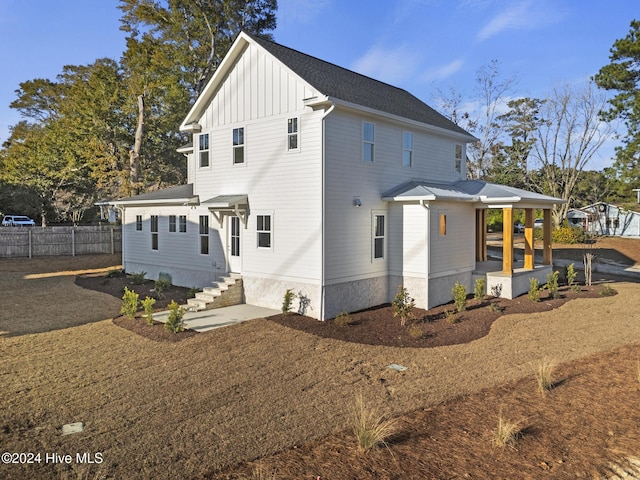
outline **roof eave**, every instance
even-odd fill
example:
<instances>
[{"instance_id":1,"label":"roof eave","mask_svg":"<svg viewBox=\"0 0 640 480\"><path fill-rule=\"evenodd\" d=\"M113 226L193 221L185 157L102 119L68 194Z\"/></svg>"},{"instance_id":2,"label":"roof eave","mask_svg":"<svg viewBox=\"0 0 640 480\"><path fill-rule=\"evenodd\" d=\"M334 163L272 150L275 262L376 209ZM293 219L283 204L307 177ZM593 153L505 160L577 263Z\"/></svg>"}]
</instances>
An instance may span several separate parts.
<instances>
[{"instance_id":1,"label":"roof eave","mask_svg":"<svg viewBox=\"0 0 640 480\"><path fill-rule=\"evenodd\" d=\"M99 202L103 205L111 205L120 207L139 206L176 206L195 205L199 205L199 199L198 195L193 197L174 199L160 199L138 200L128 200L126 199L113 201Z\"/></svg>"},{"instance_id":2,"label":"roof eave","mask_svg":"<svg viewBox=\"0 0 640 480\"><path fill-rule=\"evenodd\" d=\"M460 140L466 143L473 143L480 140L471 135L464 134L407 118L353 103L333 97L326 97L328 101L337 106L366 113L383 117L396 122L413 125L420 128L442 135L449 136Z\"/></svg>"}]
</instances>

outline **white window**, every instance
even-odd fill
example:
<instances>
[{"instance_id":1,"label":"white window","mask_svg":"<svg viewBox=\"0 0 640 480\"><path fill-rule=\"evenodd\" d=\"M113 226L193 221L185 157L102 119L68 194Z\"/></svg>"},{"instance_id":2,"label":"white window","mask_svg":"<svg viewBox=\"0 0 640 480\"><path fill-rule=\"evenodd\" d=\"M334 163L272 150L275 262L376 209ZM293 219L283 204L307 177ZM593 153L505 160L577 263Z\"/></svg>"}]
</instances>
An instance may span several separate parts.
<instances>
[{"instance_id":1,"label":"white window","mask_svg":"<svg viewBox=\"0 0 640 480\"><path fill-rule=\"evenodd\" d=\"M151 219L150 225L151 235L151 246L152 250L158 250L158 216L156 215L151 215L150 219Z\"/></svg>"},{"instance_id":2,"label":"white window","mask_svg":"<svg viewBox=\"0 0 640 480\"><path fill-rule=\"evenodd\" d=\"M409 132L403 132L403 148L402 165L408 167L412 167L413 153L413 133Z\"/></svg>"},{"instance_id":3,"label":"white window","mask_svg":"<svg viewBox=\"0 0 640 480\"><path fill-rule=\"evenodd\" d=\"M383 259L385 255L385 214L377 214L373 213L373 259Z\"/></svg>"},{"instance_id":4,"label":"white window","mask_svg":"<svg viewBox=\"0 0 640 480\"><path fill-rule=\"evenodd\" d=\"M206 214L199 217L199 226L200 248L200 253L206 255L209 253L209 218Z\"/></svg>"},{"instance_id":5,"label":"white window","mask_svg":"<svg viewBox=\"0 0 640 480\"><path fill-rule=\"evenodd\" d=\"M369 163L373 163L374 159L374 147L375 127L373 123L363 122L363 140L362 161Z\"/></svg>"},{"instance_id":6,"label":"white window","mask_svg":"<svg viewBox=\"0 0 640 480\"><path fill-rule=\"evenodd\" d=\"M199 143L198 147L199 157L199 166L202 168L209 166L209 134L199 134Z\"/></svg>"},{"instance_id":7,"label":"white window","mask_svg":"<svg viewBox=\"0 0 640 480\"><path fill-rule=\"evenodd\" d=\"M245 162L244 155L244 127L233 129L233 164L241 164Z\"/></svg>"},{"instance_id":8,"label":"white window","mask_svg":"<svg viewBox=\"0 0 640 480\"><path fill-rule=\"evenodd\" d=\"M457 173L461 173L462 166L463 152L463 146L460 144L455 144L455 153L454 157L455 163L455 172Z\"/></svg>"},{"instance_id":9,"label":"white window","mask_svg":"<svg viewBox=\"0 0 640 480\"><path fill-rule=\"evenodd\" d=\"M257 244L258 248L271 248L272 244L272 239L271 235L272 231L271 219L271 215L257 215L257 224L256 228L257 234Z\"/></svg>"},{"instance_id":10,"label":"white window","mask_svg":"<svg viewBox=\"0 0 640 480\"><path fill-rule=\"evenodd\" d=\"M287 147L288 151L297 150L299 146L298 139L298 118L289 118L288 121L288 128Z\"/></svg>"}]
</instances>

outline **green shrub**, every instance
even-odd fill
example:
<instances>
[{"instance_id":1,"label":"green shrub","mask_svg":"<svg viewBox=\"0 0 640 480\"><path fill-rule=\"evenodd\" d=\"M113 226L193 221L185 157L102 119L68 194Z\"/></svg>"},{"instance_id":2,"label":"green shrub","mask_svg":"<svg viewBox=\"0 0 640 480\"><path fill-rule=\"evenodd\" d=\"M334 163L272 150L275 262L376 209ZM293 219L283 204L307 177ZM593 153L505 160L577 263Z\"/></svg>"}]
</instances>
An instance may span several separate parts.
<instances>
[{"instance_id":1,"label":"green shrub","mask_svg":"<svg viewBox=\"0 0 640 480\"><path fill-rule=\"evenodd\" d=\"M334 323L337 325L342 327L350 325L356 322L354 320L348 312L344 311L334 318Z\"/></svg>"},{"instance_id":2,"label":"green shrub","mask_svg":"<svg viewBox=\"0 0 640 480\"><path fill-rule=\"evenodd\" d=\"M549 291L551 298L556 299L560 297L559 290L558 280L559 276L559 271L554 271L547 275L547 286L546 286Z\"/></svg>"},{"instance_id":3,"label":"green shrub","mask_svg":"<svg viewBox=\"0 0 640 480\"><path fill-rule=\"evenodd\" d=\"M401 325L404 326L407 320L413 318L412 310L415 306L414 299L409 295L408 290L401 285L399 285L397 294L392 302L394 312L393 315L400 318Z\"/></svg>"},{"instance_id":4,"label":"green shrub","mask_svg":"<svg viewBox=\"0 0 640 480\"><path fill-rule=\"evenodd\" d=\"M120 312L122 314L129 318L134 319L139 306L139 294L132 290L130 290L125 286L124 293L122 298L123 302Z\"/></svg>"},{"instance_id":5,"label":"green shrub","mask_svg":"<svg viewBox=\"0 0 640 480\"><path fill-rule=\"evenodd\" d=\"M552 242L557 243L573 244L578 243L582 243L586 238L586 234L584 230L580 227L575 227L563 226L552 231Z\"/></svg>"},{"instance_id":6,"label":"green shrub","mask_svg":"<svg viewBox=\"0 0 640 480\"><path fill-rule=\"evenodd\" d=\"M132 284L137 285L144 283L146 275L146 272L142 271L137 273L132 273L128 275L130 279Z\"/></svg>"},{"instance_id":7,"label":"green shrub","mask_svg":"<svg viewBox=\"0 0 640 480\"><path fill-rule=\"evenodd\" d=\"M106 276L107 278L111 278L116 277L122 274L122 269L111 269L107 272Z\"/></svg>"},{"instance_id":8,"label":"green shrub","mask_svg":"<svg viewBox=\"0 0 640 480\"><path fill-rule=\"evenodd\" d=\"M184 331L184 319L185 309L176 302L173 299L168 306L170 312L167 320L165 324L165 329L174 333L176 333Z\"/></svg>"},{"instance_id":9,"label":"green shrub","mask_svg":"<svg viewBox=\"0 0 640 480\"><path fill-rule=\"evenodd\" d=\"M577 272L575 270L574 264L572 263L566 266L566 273L567 283L569 287L573 290L579 290L579 287L575 282L577 276Z\"/></svg>"},{"instance_id":10,"label":"green shrub","mask_svg":"<svg viewBox=\"0 0 640 480\"><path fill-rule=\"evenodd\" d=\"M165 279L159 279L155 281L154 289L155 295L157 299L162 299L164 298L164 294L163 292L167 290L170 286L171 285L169 280Z\"/></svg>"},{"instance_id":11,"label":"green shrub","mask_svg":"<svg viewBox=\"0 0 640 480\"><path fill-rule=\"evenodd\" d=\"M187 292L187 298L195 298L196 294L202 291L201 289L195 287L191 287Z\"/></svg>"},{"instance_id":12,"label":"green shrub","mask_svg":"<svg viewBox=\"0 0 640 480\"><path fill-rule=\"evenodd\" d=\"M540 291L541 289L538 281L535 277L531 277L530 280L530 286L529 290L527 294L529 299L532 301L537 302L539 301L539 297Z\"/></svg>"},{"instance_id":13,"label":"green shrub","mask_svg":"<svg viewBox=\"0 0 640 480\"><path fill-rule=\"evenodd\" d=\"M444 314L447 322L451 324L455 324L459 322L459 318L455 310L448 310L448 309L444 311Z\"/></svg>"},{"instance_id":14,"label":"green shrub","mask_svg":"<svg viewBox=\"0 0 640 480\"><path fill-rule=\"evenodd\" d=\"M617 294L616 290L610 286L605 284L604 286L603 284L600 290L599 293L600 296L612 296Z\"/></svg>"},{"instance_id":15,"label":"green shrub","mask_svg":"<svg viewBox=\"0 0 640 480\"><path fill-rule=\"evenodd\" d=\"M296 296L292 289L287 289L284 295L282 307L282 312L283 316L287 316L290 312L292 307L293 301Z\"/></svg>"},{"instance_id":16,"label":"green shrub","mask_svg":"<svg viewBox=\"0 0 640 480\"><path fill-rule=\"evenodd\" d=\"M451 291L456 308L457 312L461 312L466 310L466 296L467 298L466 286L458 282L457 281Z\"/></svg>"},{"instance_id":17,"label":"green shrub","mask_svg":"<svg viewBox=\"0 0 640 480\"><path fill-rule=\"evenodd\" d=\"M141 303L145 313L144 315L146 320L149 325L153 325L153 307L156 302L156 300L147 296Z\"/></svg>"},{"instance_id":18,"label":"green shrub","mask_svg":"<svg viewBox=\"0 0 640 480\"><path fill-rule=\"evenodd\" d=\"M484 298L485 290L485 286L486 280L483 278L479 278L475 281L474 286L474 299L478 301L480 301Z\"/></svg>"}]
</instances>

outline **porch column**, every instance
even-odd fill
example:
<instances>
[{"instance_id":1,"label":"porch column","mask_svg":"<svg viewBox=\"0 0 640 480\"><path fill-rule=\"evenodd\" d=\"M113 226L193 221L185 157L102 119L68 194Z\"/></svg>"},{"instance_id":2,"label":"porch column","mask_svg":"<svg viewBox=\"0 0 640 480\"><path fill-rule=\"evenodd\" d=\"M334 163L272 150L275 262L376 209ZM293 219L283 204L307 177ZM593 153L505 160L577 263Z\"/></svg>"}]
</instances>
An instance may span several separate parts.
<instances>
[{"instance_id":1,"label":"porch column","mask_svg":"<svg viewBox=\"0 0 640 480\"><path fill-rule=\"evenodd\" d=\"M524 257L524 268L530 270L534 270L534 239L533 232L534 212L532 208L525 208L525 223L524 238L525 242Z\"/></svg>"},{"instance_id":2,"label":"porch column","mask_svg":"<svg viewBox=\"0 0 640 480\"><path fill-rule=\"evenodd\" d=\"M476 209L476 261L486 261L487 259L486 225L486 209Z\"/></svg>"},{"instance_id":3,"label":"porch column","mask_svg":"<svg viewBox=\"0 0 640 480\"><path fill-rule=\"evenodd\" d=\"M544 209L543 212L543 265L552 265L552 228L551 209Z\"/></svg>"},{"instance_id":4,"label":"porch column","mask_svg":"<svg viewBox=\"0 0 640 480\"><path fill-rule=\"evenodd\" d=\"M502 273L510 275L513 273L513 228L514 230L513 221L513 207L507 207L503 209L503 268Z\"/></svg>"}]
</instances>

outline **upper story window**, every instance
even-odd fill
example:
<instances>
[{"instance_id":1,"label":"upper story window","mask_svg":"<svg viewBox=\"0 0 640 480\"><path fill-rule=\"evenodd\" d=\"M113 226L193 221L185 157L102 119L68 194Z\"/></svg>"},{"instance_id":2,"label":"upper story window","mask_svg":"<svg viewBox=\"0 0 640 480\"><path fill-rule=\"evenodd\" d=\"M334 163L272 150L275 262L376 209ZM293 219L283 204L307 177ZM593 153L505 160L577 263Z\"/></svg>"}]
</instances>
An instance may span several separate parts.
<instances>
[{"instance_id":1,"label":"upper story window","mask_svg":"<svg viewBox=\"0 0 640 480\"><path fill-rule=\"evenodd\" d=\"M199 164L200 168L209 166L209 133L199 134L199 143L198 148Z\"/></svg>"},{"instance_id":2,"label":"upper story window","mask_svg":"<svg viewBox=\"0 0 640 480\"><path fill-rule=\"evenodd\" d=\"M462 168L463 150L463 146L460 144L455 144L455 153L454 157L455 165L455 172L457 173L461 173Z\"/></svg>"},{"instance_id":3,"label":"upper story window","mask_svg":"<svg viewBox=\"0 0 640 480\"><path fill-rule=\"evenodd\" d=\"M245 162L244 155L244 127L233 129L233 164L241 164Z\"/></svg>"},{"instance_id":4,"label":"upper story window","mask_svg":"<svg viewBox=\"0 0 640 480\"><path fill-rule=\"evenodd\" d=\"M364 162L371 163L374 161L374 145L375 127L373 123L363 122L363 143L362 158Z\"/></svg>"},{"instance_id":5,"label":"upper story window","mask_svg":"<svg viewBox=\"0 0 640 480\"><path fill-rule=\"evenodd\" d=\"M179 218L179 232L182 233L186 233L187 229L187 219L186 215L180 215Z\"/></svg>"},{"instance_id":6,"label":"upper story window","mask_svg":"<svg viewBox=\"0 0 640 480\"><path fill-rule=\"evenodd\" d=\"M142 215L136 215L136 231L142 231Z\"/></svg>"},{"instance_id":7,"label":"upper story window","mask_svg":"<svg viewBox=\"0 0 640 480\"><path fill-rule=\"evenodd\" d=\"M169 218L169 232L176 232L176 215L170 215Z\"/></svg>"},{"instance_id":8,"label":"upper story window","mask_svg":"<svg viewBox=\"0 0 640 480\"><path fill-rule=\"evenodd\" d=\"M288 128L287 149L290 151L298 149L298 118L289 118L288 121Z\"/></svg>"},{"instance_id":9,"label":"upper story window","mask_svg":"<svg viewBox=\"0 0 640 480\"><path fill-rule=\"evenodd\" d=\"M413 133L409 132L403 132L403 148L402 165L408 167L412 167L413 155Z\"/></svg>"}]
</instances>

